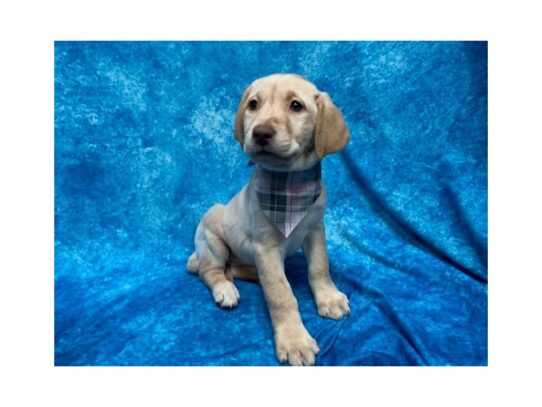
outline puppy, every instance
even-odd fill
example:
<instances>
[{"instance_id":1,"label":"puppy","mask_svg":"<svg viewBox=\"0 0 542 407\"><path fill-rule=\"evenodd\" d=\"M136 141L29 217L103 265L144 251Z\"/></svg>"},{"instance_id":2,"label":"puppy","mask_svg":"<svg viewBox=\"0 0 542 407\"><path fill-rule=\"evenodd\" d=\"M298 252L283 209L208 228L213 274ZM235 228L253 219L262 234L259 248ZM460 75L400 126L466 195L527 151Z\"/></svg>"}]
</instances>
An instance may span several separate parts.
<instances>
[{"instance_id":1,"label":"puppy","mask_svg":"<svg viewBox=\"0 0 542 407\"><path fill-rule=\"evenodd\" d=\"M198 274L211 291L217 304L225 308L235 307L239 300L239 293L233 282L234 278L260 281L267 302L274 332L276 356L281 363L287 362L292 365L314 365L319 349L316 342L307 331L301 319L296 299L285 276L284 259L301 246L308 263L308 279L320 316L339 320L350 312L348 299L334 284L329 273L323 218L326 201L326 193L320 178L320 160L327 155L342 150L349 141L350 134L341 114L328 96L302 77L291 74L275 74L254 81L244 92L235 118L234 135L256 168L248 184L225 205L217 204L209 209L199 223L195 238L195 251L190 257L187 264L188 271Z\"/></svg>"}]
</instances>

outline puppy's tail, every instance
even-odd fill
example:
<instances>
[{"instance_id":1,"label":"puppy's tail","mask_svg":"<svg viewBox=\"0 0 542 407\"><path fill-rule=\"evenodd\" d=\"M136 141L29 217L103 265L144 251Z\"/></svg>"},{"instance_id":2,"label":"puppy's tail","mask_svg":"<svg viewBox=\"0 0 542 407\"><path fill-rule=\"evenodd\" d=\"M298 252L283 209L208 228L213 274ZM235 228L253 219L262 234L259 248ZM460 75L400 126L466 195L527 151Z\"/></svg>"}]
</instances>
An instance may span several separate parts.
<instances>
[{"instance_id":1,"label":"puppy's tail","mask_svg":"<svg viewBox=\"0 0 542 407\"><path fill-rule=\"evenodd\" d=\"M199 263L196 252L192 253L188 260L186 265L187 271L193 274L198 274L199 268Z\"/></svg>"}]
</instances>

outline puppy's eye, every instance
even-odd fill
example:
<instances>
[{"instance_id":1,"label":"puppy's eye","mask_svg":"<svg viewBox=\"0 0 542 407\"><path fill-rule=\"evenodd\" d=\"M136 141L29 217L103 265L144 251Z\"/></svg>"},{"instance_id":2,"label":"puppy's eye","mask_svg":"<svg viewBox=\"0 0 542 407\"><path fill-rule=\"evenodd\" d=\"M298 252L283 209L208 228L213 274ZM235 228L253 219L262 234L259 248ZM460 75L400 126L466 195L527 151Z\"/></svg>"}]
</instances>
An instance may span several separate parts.
<instances>
[{"instance_id":1,"label":"puppy's eye","mask_svg":"<svg viewBox=\"0 0 542 407\"><path fill-rule=\"evenodd\" d=\"M300 112L302 109L303 111L303 105L299 102L297 100L293 100L290 104L290 105L289 109L295 112Z\"/></svg>"},{"instance_id":2,"label":"puppy's eye","mask_svg":"<svg viewBox=\"0 0 542 407\"><path fill-rule=\"evenodd\" d=\"M253 99L248 104L248 106L249 110L253 111L257 109L258 105L258 104L257 100Z\"/></svg>"}]
</instances>

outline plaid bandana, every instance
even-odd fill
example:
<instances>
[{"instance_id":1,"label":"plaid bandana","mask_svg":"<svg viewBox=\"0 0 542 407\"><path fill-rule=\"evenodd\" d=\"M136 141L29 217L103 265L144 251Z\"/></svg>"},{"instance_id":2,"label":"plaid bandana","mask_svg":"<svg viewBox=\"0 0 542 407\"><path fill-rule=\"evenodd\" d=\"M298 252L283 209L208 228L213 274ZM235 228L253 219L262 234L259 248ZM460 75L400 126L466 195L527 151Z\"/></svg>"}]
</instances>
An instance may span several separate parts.
<instances>
[{"instance_id":1,"label":"plaid bandana","mask_svg":"<svg viewBox=\"0 0 542 407\"><path fill-rule=\"evenodd\" d=\"M256 171L256 191L260 207L271 221L272 221L285 237L288 237L295 228L301 221L307 212L320 195L321 191L321 166L319 161L318 164L307 170L290 172L277 172L267 170L258 165Z\"/></svg>"}]
</instances>

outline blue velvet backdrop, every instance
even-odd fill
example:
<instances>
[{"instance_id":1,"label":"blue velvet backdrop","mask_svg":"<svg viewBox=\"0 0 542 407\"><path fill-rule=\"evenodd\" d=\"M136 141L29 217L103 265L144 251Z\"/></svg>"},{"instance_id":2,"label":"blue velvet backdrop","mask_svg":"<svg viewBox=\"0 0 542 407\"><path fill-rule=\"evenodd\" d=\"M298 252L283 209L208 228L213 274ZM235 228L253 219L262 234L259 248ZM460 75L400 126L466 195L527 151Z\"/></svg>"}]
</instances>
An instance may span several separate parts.
<instances>
[{"instance_id":1,"label":"blue velvet backdrop","mask_svg":"<svg viewBox=\"0 0 542 407\"><path fill-rule=\"evenodd\" d=\"M253 171L232 135L232 122L241 93L252 80L274 72L294 72L303 75L330 94L343 113L353 136L346 151L323 160L323 171L329 202L325 218L332 274L337 284L350 298L352 315L340 322L319 318L306 281L306 265L301 253L287 260L287 272L307 328L320 345L319 365L487 365L487 43L450 42L59 42L55 44L55 364L60 365L276 365L270 322L260 285L237 281L241 296L240 306L229 312L216 307L207 288L184 268L187 256L192 252L195 227L206 209L217 202L226 202L242 187Z\"/></svg>"}]
</instances>

